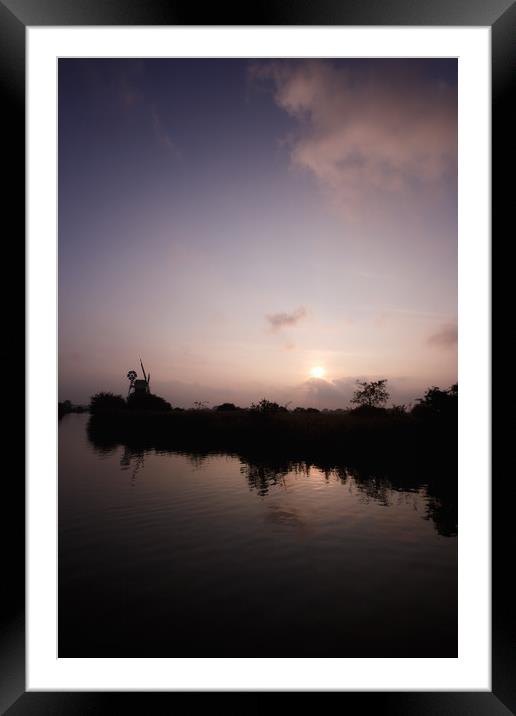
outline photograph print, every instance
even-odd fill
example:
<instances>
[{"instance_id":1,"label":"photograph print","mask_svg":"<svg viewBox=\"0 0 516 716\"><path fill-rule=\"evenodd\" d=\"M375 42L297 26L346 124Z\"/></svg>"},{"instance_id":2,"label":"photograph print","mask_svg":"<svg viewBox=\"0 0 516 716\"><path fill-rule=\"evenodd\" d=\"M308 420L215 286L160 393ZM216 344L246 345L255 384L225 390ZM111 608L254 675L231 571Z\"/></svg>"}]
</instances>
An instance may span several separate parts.
<instances>
[{"instance_id":1,"label":"photograph print","mask_svg":"<svg viewBox=\"0 0 516 716\"><path fill-rule=\"evenodd\" d=\"M58 657L335 657L457 657L457 404L457 59L173 59L64 59L58 59Z\"/></svg>"}]
</instances>

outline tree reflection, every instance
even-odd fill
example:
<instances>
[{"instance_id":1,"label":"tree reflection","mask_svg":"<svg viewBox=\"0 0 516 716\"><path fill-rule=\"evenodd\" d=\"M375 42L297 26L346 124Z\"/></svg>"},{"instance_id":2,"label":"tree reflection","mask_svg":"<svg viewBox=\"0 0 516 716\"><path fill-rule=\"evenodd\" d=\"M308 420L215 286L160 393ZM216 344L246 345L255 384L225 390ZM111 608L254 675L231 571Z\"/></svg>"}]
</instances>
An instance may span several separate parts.
<instances>
[{"instance_id":1,"label":"tree reflection","mask_svg":"<svg viewBox=\"0 0 516 716\"><path fill-rule=\"evenodd\" d=\"M298 475L310 479L313 471L317 471L317 479L323 478L327 482L338 481L352 492L358 492L361 502L372 502L387 507L398 504L400 500L411 501L417 511L421 497L426 507L422 518L432 521L439 536L457 536L457 485L456 460L444 454L441 463L422 460L419 465L407 464L402 455L398 464L390 463L386 465L364 459L363 463L345 464L333 461L297 459L278 454L259 456L242 452L179 450L168 449L160 446L159 453L184 454L196 470L203 468L205 462L213 455L225 455L230 459L236 458L240 460L240 471L247 483L250 491L265 499L272 490L288 490L289 485ZM139 472L143 469L145 453L151 451L151 447L137 443L129 444L97 430L89 424L88 436L95 449L102 454L112 453L121 443L124 449L119 463L123 470L132 470L131 479L133 485Z\"/></svg>"},{"instance_id":2,"label":"tree reflection","mask_svg":"<svg viewBox=\"0 0 516 716\"><path fill-rule=\"evenodd\" d=\"M440 489L437 483L422 479L411 478L412 485L406 475L372 473L347 466L337 465L333 467L321 466L315 463L262 460L241 458L240 472L246 479L250 488L263 498L273 490L279 488L288 489L289 482L299 473L309 478L311 468L316 468L327 482L335 480L344 485L348 485L351 492L358 491L360 500L365 503L373 502L388 507L405 502L411 503L417 512L419 503L418 497L422 498L426 506L423 518L433 522L438 533L443 536L457 536L457 505L456 490Z\"/></svg>"},{"instance_id":3,"label":"tree reflection","mask_svg":"<svg viewBox=\"0 0 516 716\"><path fill-rule=\"evenodd\" d=\"M288 465L269 465L264 463L254 462L241 462L240 472L245 476L250 490L256 490L259 495L263 496L267 495L271 487L274 487L280 484L285 486L285 479L290 471Z\"/></svg>"}]
</instances>

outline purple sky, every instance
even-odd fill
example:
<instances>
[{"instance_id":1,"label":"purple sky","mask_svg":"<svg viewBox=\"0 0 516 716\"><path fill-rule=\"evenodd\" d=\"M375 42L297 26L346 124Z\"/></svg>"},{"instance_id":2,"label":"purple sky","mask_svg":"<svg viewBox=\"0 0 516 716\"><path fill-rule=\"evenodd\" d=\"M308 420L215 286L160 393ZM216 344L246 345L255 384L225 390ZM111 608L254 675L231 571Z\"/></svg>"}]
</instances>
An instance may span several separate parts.
<instances>
[{"instance_id":1,"label":"purple sky","mask_svg":"<svg viewBox=\"0 0 516 716\"><path fill-rule=\"evenodd\" d=\"M249 403L265 397L295 406L346 407L357 379L388 378L393 402L411 402L431 385L448 386L457 380L457 60L78 60L59 60L59 398L82 403L100 389L126 395L128 369L139 371L139 355L152 376L152 390L185 408L197 401ZM315 378L313 368L323 368L323 378Z\"/></svg>"}]
</instances>

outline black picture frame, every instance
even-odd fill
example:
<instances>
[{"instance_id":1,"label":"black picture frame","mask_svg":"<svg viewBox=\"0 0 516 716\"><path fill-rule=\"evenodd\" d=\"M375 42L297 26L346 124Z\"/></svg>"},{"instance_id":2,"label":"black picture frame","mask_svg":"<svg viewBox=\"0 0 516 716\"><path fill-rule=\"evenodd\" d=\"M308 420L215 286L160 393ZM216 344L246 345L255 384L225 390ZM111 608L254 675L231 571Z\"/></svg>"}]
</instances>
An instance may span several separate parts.
<instances>
[{"instance_id":1,"label":"black picture frame","mask_svg":"<svg viewBox=\"0 0 516 716\"><path fill-rule=\"evenodd\" d=\"M502 251L504 229L510 227L512 182L505 179L512 170L511 136L516 115L511 105L516 64L516 3L512 0L389 0L379 4L376 0L320 0L311 4L289 0L274 0L238 7L216 3L201 9L194 4L157 0L0 0L0 89L4 145L4 232L10 218L8 236L4 238L4 250L9 248L9 264L20 271L24 264L25 206L25 30L27 26L114 25L318 25L490 26L492 41L492 233ZM25 692L25 487L21 465L4 473L2 536L3 586L0 638L0 712L15 716L30 714L122 713L130 699L130 707L149 714L174 707L178 693L68 692ZM501 488L494 482L492 494L492 691L484 692L338 692L342 707L353 712L370 708L382 714L452 714L473 716L483 714L516 714L516 625L512 592L509 587L514 540L509 514L511 485L508 479ZM12 365L16 364L18 380L8 381L3 393L11 409L6 433L9 449L22 456L23 390L19 376L25 357L23 322L15 312L4 310L4 344L8 345L3 377L12 375ZM3 307L24 306L23 277L16 283L3 281ZM494 306L503 287L491 294ZM493 396L498 392L493 381Z\"/></svg>"}]
</instances>

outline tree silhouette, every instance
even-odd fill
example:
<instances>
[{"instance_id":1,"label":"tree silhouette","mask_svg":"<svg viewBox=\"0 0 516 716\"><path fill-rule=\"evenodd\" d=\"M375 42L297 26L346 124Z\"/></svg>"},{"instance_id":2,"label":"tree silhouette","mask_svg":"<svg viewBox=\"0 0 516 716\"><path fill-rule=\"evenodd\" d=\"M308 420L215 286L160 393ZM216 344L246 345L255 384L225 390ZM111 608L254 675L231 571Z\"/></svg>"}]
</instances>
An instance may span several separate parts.
<instances>
[{"instance_id":1,"label":"tree silhouette","mask_svg":"<svg viewBox=\"0 0 516 716\"><path fill-rule=\"evenodd\" d=\"M380 379L382 380L368 382L366 381L357 381L358 385L361 386L359 389L355 390L351 403L361 407L366 407L370 408L383 406L391 396L386 387L387 379Z\"/></svg>"},{"instance_id":2,"label":"tree silhouette","mask_svg":"<svg viewBox=\"0 0 516 716\"><path fill-rule=\"evenodd\" d=\"M456 414L458 402L458 384L453 384L449 389L443 390L435 386L428 389L423 398L419 398L416 404L412 410L412 414L416 416L434 415L435 416L451 416Z\"/></svg>"}]
</instances>

